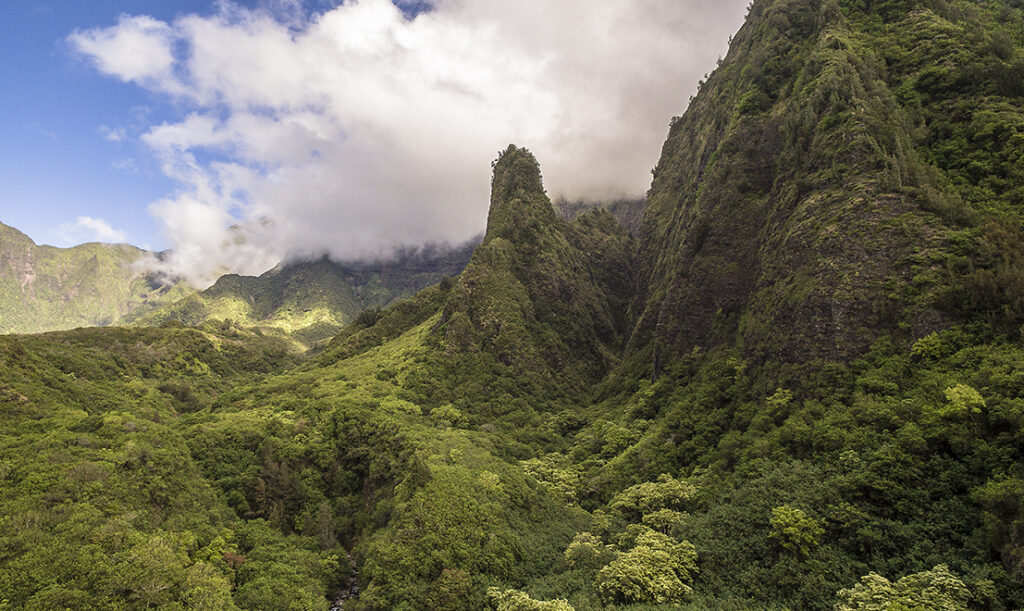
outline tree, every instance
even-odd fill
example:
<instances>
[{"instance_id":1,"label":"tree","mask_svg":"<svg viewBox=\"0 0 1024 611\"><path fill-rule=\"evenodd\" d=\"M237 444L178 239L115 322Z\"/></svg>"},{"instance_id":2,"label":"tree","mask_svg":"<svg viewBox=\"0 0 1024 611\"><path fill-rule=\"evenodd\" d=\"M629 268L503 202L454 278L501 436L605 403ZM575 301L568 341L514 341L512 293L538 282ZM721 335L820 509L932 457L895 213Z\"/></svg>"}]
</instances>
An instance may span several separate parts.
<instances>
[{"instance_id":1,"label":"tree","mask_svg":"<svg viewBox=\"0 0 1024 611\"><path fill-rule=\"evenodd\" d=\"M197 562L186 571L182 600L188 608L202 611L227 610L237 609L231 597L231 584L227 578L210 564L206 562Z\"/></svg>"},{"instance_id":2,"label":"tree","mask_svg":"<svg viewBox=\"0 0 1024 611\"><path fill-rule=\"evenodd\" d=\"M598 573L598 585L602 598L608 603L646 603L667 604L680 602L692 592L690 583L696 571L697 552L694 546L688 542L678 542L663 534L642 526L643 530L637 538L635 547L628 552L622 553Z\"/></svg>"},{"instance_id":3,"label":"tree","mask_svg":"<svg viewBox=\"0 0 1024 611\"><path fill-rule=\"evenodd\" d=\"M687 482L678 480L667 474L662 474L656 482L646 482L630 487L616 495L610 504L610 508L620 512L632 521L638 521L644 515L663 509L679 509L685 501L689 499L695 491L694 487Z\"/></svg>"},{"instance_id":4,"label":"tree","mask_svg":"<svg viewBox=\"0 0 1024 611\"><path fill-rule=\"evenodd\" d=\"M539 601L532 598L526 593L511 589L503 591L497 588L490 588L487 593L493 607L498 611L575 611L565 598L551 601Z\"/></svg>"},{"instance_id":5,"label":"tree","mask_svg":"<svg viewBox=\"0 0 1024 611\"><path fill-rule=\"evenodd\" d=\"M977 390L967 385L961 384L956 385L946 388L944 393L949 403L944 409L940 410L941 415L949 417L962 417L974 413L980 413L986 406L986 402Z\"/></svg>"},{"instance_id":6,"label":"tree","mask_svg":"<svg viewBox=\"0 0 1024 611\"><path fill-rule=\"evenodd\" d=\"M771 537L780 541L783 548L800 556L808 556L819 544L819 538L824 534L824 530L820 523L806 514L803 510L786 505L773 508L770 521L772 530Z\"/></svg>"},{"instance_id":7,"label":"tree","mask_svg":"<svg viewBox=\"0 0 1024 611\"><path fill-rule=\"evenodd\" d=\"M567 565L574 568L581 566L586 566L591 565L606 553L606 548L600 539L588 532L583 532L577 534L564 552L564 557Z\"/></svg>"},{"instance_id":8,"label":"tree","mask_svg":"<svg viewBox=\"0 0 1024 611\"><path fill-rule=\"evenodd\" d=\"M966 611L970 593L964 583L944 565L939 565L930 570L906 576L894 584L884 577L872 572L862 578L860 583L852 588L838 591L839 600L834 607L835 611L896 611L914 609L927 609L931 611Z\"/></svg>"}]
</instances>

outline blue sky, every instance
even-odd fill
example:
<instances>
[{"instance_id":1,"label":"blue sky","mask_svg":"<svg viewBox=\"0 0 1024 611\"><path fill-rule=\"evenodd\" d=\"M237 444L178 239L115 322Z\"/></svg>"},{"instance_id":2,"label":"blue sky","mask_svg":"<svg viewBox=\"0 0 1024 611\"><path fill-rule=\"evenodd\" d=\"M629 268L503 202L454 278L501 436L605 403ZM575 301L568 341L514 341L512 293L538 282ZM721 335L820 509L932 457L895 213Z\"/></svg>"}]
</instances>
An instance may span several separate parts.
<instances>
[{"instance_id":1,"label":"blue sky","mask_svg":"<svg viewBox=\"0 0 1024 611\"><path fill-rule=\"evenodd\" d=\"M164 96L156 95L100 74L69 47L66 39L73 31L114 25L120 15L148 15L167 22L186 14L208 15L217 12L212 0L66 0L54 1L6 0L0 24L0 222L18 228L39 243L67 246L84 237L66 229L82 216L104 219L132 243L158 250L168 246L155 219L147 211L148 204L174 191L177 183L164 175L151 155L136 143L137 130L179 116L182 109ZM404 0L397 3L409 18L429 8L424 0ZM305 5L320 12L336 2L330 0L311 0ZM263 0L235 1L244 6L269 5ZM110 139L120 132L120 142Z\"/></svg>"},{"instance_id":2,"label":"blue sky","mask_svg":"<svg viewBox=\"0 0 1024 611\"><path fill-rule=\"evenodd\" d=\"M78 216L101 217L125 233L132 242L162 248L155 221L147 212L146 205L173 190L175 183L161 174L158 167L129 140L114 143L103 136L102 127L129 128L133 121L149 121L168 113L168 101L102 75L72 53L65 40L73 30L113 24L121 13L143 13L166 19L188 12L210 12L210 2L198 0L174 3L149 0L104 0L45 2L7 0L0 23L0 201L0 222L19 228L38 242L66 246L58 227L75 221Z\"/></svg>"},{"instance_id":3,"label":"blue sky","mask_svg":"<svg viewBox=\"0 0 1024 611\"><path fill-rule=\"evenodd\" d=\"M87 0L38 1L6 0L0 14L0 221L22 230L39 243L67 246L85 240L124 241L156 250L171 249L170 270L202 284L227 271L259 273L285 257L330 255L340 259L381 255L396 247L467 239L482 231L487 212L490 161L512 141L537 154L550 196L594 200L643 195L672 116L682 112L698 81L727 50L727 39L741 24L748 0L588 0L444 1L432 7L426 0Z\"/></svg>"}]
</instances>

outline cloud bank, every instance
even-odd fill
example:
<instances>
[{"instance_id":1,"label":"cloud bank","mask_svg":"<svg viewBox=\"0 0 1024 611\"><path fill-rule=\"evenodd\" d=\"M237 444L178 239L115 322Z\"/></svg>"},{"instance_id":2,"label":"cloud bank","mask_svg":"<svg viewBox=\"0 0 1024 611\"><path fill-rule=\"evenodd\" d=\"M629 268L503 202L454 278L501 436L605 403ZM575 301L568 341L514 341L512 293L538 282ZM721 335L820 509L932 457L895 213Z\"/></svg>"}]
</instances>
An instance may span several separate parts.
<instances>
[{"instance_id":1,"label":"cloud bank","mask_svg":"<svg viewBox=\"0 0 1024 611\"><path fill-rule=\"evenodd\" d=\"M203 286L225 271L260 273L284 257L328 254L340 259L384 254L396 246L467 239L483 230L487 211L491 160L510 142L530 148L541 162L549 195L591 199L641 195L645 191L671 116L681 113L701 76L711 70L745 13L746 0L438 0L413 17L388 0L352 0L329 10L307 14L285 1L286 10L249 9L221 1L214 16L184 16L168 23L145 16L122 16L115 26L74 32L68 42L101 72L165 97L179 113L171 120L147 126L141 138L181 189L150 206L172 246L171 270Z\"/></svg>"}]
</instances>

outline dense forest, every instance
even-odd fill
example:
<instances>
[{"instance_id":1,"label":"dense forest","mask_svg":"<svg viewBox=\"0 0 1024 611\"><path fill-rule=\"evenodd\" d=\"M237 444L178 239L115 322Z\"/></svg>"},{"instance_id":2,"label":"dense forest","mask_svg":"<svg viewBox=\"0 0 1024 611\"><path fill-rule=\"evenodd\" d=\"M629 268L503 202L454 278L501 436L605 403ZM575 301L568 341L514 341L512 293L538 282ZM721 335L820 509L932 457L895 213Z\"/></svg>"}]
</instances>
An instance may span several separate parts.
<instances>
[{"instance_id":1,"label":"dense forest","mask_svg":"<svg viewBox=\"0 0 1024 611\"><path fill-rule=\"evenodd\" d=\"M1024 607L1024 52L1024 7L1015 0L755 0L728 53L670 128L638 225L627 228L605 208L559 216L544 190L538 159L513 145L495 159L486 234L463 271L386 308L366 310L314 353L297 356L288 340L235 321L169 321L151 328L102 328L0 338L0 609L409 609L581 610L586 609L1016 609Z\"/></svg>"}]
</instances>

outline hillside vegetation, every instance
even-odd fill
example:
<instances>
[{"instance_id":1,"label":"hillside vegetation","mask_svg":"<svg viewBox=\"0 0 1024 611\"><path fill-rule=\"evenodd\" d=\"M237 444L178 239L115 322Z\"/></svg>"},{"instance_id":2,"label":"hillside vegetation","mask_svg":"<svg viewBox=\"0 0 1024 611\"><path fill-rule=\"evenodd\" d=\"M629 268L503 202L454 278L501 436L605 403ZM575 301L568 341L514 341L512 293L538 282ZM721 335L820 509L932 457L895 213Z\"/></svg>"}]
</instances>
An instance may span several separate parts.
<instances>
[{"instance_id":1,"label":"hillside vegetation","mask_svg":"<svg viewBox=\"0 0 1024 611\"><path fill-rule=\"evenodd\" d=\"M131 312L142 311L180 298L190 291L186 286L146 272L138 266L147 258L155 255L131 246L91 243L65 249L48 246L38 246L25 234L0 223L0 333L28 333L112 324Z\"/></svg>"},{"instance_id":2,"label":"hillside vegetation","mask_svg":"<svg viewBox=\"0 0 1024 611\"><path fill-rule=\"evenodd\" d=\"M461 274L354 319L315 355L295 363L283 339L226 322L144 329L102 329L0 338L0 445L0 608L324 609L334 600L352 609L891 609L998 610L1024 607L1024 232L1021 228L1024 8L1011 1L756 0L729 53L669 131L638 232L630 232L606 209L560 218L544 191L538 162L528 150L511 146L494 161L488 232Z\"/></svg>"},{"instance_id":3,"label":"hillside vegetation","mask_svg":"<svg viewBox=\"0 0 1024 611\"><path fill-rule=\"evenodd\" d=\"M197 291L185 282L155 271L158 255L131 246L91 243L65 249L35 245L30 238L13 228L0 224L0 333L33 333L84 327L119 325L151 327L174 321L195 327L207 322L227 322L288 339L296 352L317 349L365 310L376 311L446 277L457 276L466 265L478 240L457 247L439 246L401 250L388 259L340 262L324 257L317 260L284 262L258 277L227 274L206 290Z\"/></svg>"},{"instance_id":4,"label":"hillside vegetation","mask_svg":"<svg viewBox=\"0 0 1024 611\"><path fill-rule=\"evenodd\" d=\"M458 275L467 264L476 241L457 247L433 247L396 253L393 258L380 260L337 262L326 257L312 261L295 261L281 264L258 277L231 275L223 276L212 286L155 309L129 314L120 323L141 326L155 326L172 320L194 326L209 321L228 321L289 339L301 349L318 348L364 311L370 316L380 309L444 278Z\"/></svg>"}]
</instances>

